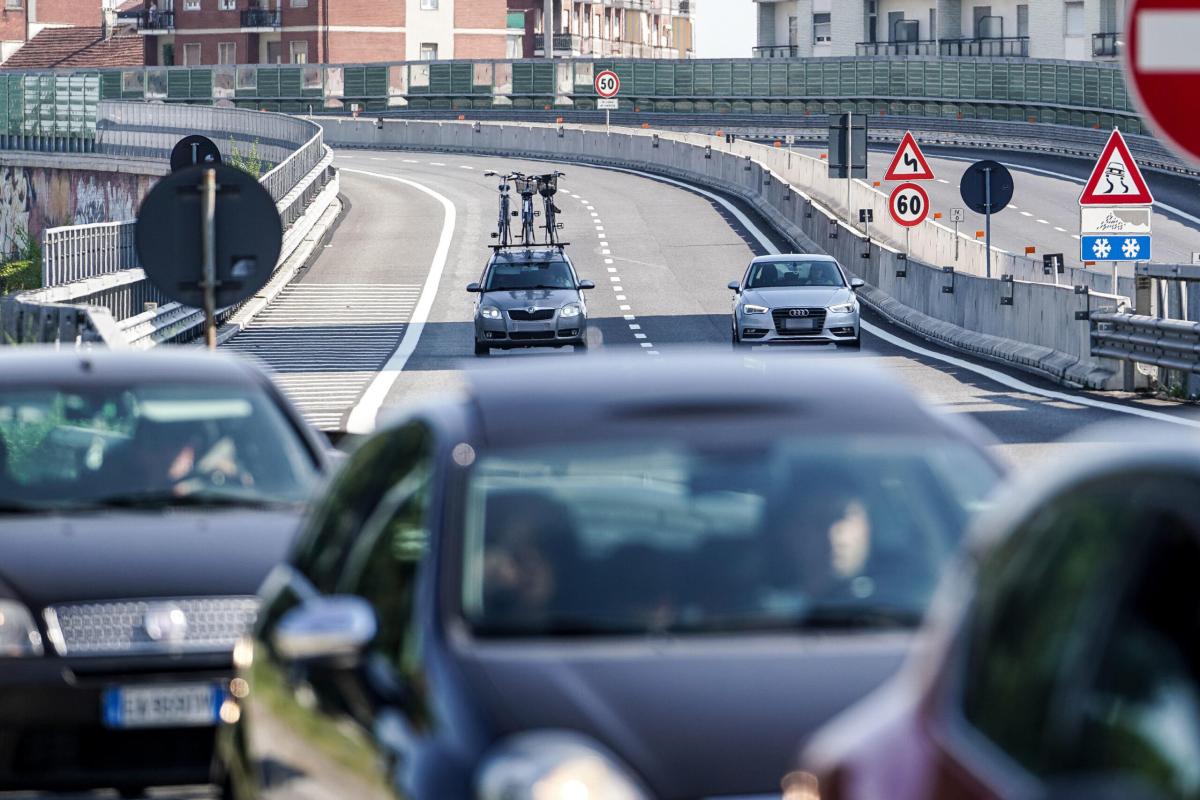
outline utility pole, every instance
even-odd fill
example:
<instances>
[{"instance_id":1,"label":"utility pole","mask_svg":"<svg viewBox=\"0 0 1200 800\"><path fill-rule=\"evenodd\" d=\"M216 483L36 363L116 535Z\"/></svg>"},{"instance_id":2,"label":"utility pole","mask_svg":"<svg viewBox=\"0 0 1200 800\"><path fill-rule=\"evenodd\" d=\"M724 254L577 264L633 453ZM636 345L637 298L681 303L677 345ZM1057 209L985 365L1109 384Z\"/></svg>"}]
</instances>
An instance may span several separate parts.
<instances>
[{"instance_id":1,"label":"utility pole","mask_svg":"<svg viewBox=\"0 0 1200 800\"><path fill-rule=\"evenodd\" d=\"M554 0L544 0L543 24L544 52L546 59L554 59Z\"/></svg>"}]
</instances>

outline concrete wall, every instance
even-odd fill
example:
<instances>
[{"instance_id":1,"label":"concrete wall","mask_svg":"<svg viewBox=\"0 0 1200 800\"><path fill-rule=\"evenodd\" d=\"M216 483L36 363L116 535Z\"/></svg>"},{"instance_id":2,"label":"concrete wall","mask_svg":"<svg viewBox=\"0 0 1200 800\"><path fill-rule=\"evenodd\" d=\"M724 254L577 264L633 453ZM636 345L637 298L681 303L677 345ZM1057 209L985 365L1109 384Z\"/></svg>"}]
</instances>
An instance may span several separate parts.
<instances>
[{"instance_id":1,"label":"concrete wall","mask_svg":"<svg viewBox=\"0 0 1200 800\"><path fill-rule=\"evenodd\" d=\"M1114 363L1091 360L1088 324L1074 319L1075 312L1102 304L1113 309L1124 299L1075 293L1075 288L1016 280L1011 283L969 274L949 274L914 257L902 262L895 250L865 239L835 219L814 195L824 173L794 159L789 166L787 151L740 143L728 147L715 137L632 130L611 133L578 126L564 127L453 122L386 121L380 129L373 120L320 119L327 144L536 157L642 168L721 189L746 199L804 250L828 252L872 286L863 299L903 325L941 343L1070 382L1097 387L1114 386L1119 371ZM923 248L934 251L946 245L939 230L922 230ZM943 292L941 287L953 279L954 293ZM895 276L901 263L907 268L903 279ZM1011 291L1012 305L1000 303ZM887 215L877 208L876 220Z\"/></svg>"}]
</instances>

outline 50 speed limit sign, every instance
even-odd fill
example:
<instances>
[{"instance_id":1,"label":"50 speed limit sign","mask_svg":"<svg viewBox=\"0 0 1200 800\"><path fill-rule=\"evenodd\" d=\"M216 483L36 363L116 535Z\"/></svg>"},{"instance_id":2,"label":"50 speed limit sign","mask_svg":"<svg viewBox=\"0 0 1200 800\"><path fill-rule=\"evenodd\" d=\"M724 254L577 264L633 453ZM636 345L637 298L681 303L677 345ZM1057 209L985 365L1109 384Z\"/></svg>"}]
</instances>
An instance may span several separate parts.
<instances>
[{"instance_id":1,"label":"50 speed limit sign","mask_svg":"<svg viewBox=\"0 0 1200 800\"><path fill-rule=\"evenodd\" d=\"M920 186L914 183L903 183L896 187L891 194L889 202L889 208L891 216L896 223L902 226L911 227L917 226L927 218L929 211L929 200L926 191Z\"/></svg>"},{"instance_id":2,"label":"50 speed limit sign","mask_svg":"<svg viewBox=\"0 0 1200 800\"><path fill-rule=\"evenodd\" d=\"M594 85L596 93L602 98L607 99L616 97L619 92L621 84L619 76L613 70L605 70L598 73L595 78Z\"/></svg>"}]
</instances>

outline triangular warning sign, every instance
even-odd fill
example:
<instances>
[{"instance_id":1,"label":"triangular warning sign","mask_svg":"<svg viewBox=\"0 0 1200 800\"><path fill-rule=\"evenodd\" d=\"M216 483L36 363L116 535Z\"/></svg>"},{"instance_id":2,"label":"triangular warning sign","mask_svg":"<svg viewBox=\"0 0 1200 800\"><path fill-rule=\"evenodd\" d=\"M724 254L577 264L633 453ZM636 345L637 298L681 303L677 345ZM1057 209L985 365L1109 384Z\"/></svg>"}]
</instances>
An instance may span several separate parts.
<instances>
[{"instance_id":1,"label":"triangular warning sign","mask_svg":"<svg viewBox=\"0 0 1200 800\"><path fill-rule=\"evenodd\" d=\"M1125 141L1119 130L1114 129L1093 170L1079 201L1080 206L1152 205L1154 201L1152 194Z\"/></svg>"},{"instance_id":2,"label":"triangular warning sign","mask_svg":"<svg viewBox=\"0 0 1200 800\"><path fill-rule=\"evenodd\" d=\"M933 180L935 176L931 168L910 131L905 133L888 170L883 179L889 181L908 181Z\"/></svg>"}]
</instances>

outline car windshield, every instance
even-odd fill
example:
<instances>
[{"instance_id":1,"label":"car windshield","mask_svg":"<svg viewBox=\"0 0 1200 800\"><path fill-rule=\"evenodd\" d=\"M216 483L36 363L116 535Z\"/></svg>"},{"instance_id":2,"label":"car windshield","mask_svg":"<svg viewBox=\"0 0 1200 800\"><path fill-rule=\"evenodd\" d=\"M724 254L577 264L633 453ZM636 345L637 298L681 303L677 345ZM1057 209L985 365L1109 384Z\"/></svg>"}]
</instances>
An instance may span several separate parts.
<instances>
[{"instance_id":1,"label":"car windshield","mask_svg":"<svg viewBox=\"0 0 1200 800\"><path fill-rule=\"evenodd\" d=\"M809 438L735 449L666 442L588 449L566 447L500 454L481 459L472 472L467 495L462 600L464 616L480 635L542 635L727 632L835 627L911 627L919 622L944 564L955 549L968 518L982 505L998 477L993 466L975 450L955 442L896 440L869 443Z\"/></svg>"},{"instance_id":2,"label":"car windshield","mask_svg":"<svg viewBox=\"0 0 1200 800\"><path fill-rule=\"evenodd\" d=\"M316 480L317 466L300 436L271 398L255 386L138 383L70 389L34 387L0 389L0 514L50 510L67 511L100 508L156 508L168 506L294 504L304 501Z\"/></svg>"},{"instance_id":3,"label":"car windshield","mask_svg":"<svg viewBox=\"0 0 1200 800\"><path fill-rule=\"evenodd\" d=\"M494 264L489 272L484 291L506 291L540 289L572 289L576 286L570 266L564 261L554 261L522 262L502 262Z\"/></svg>"},{"instance_id":4,"label":"car windshield","mask_svg":"<svg viewBox=\"0 0 1200 800\"><path fill-rule=\"evenodd\" d=\"M755 263L751 267L745 288L752 289L787 287L844 287L845 282L837 264L830 261L808 260L806 261L775 261Z\"/></svg>"}]
</instances>

